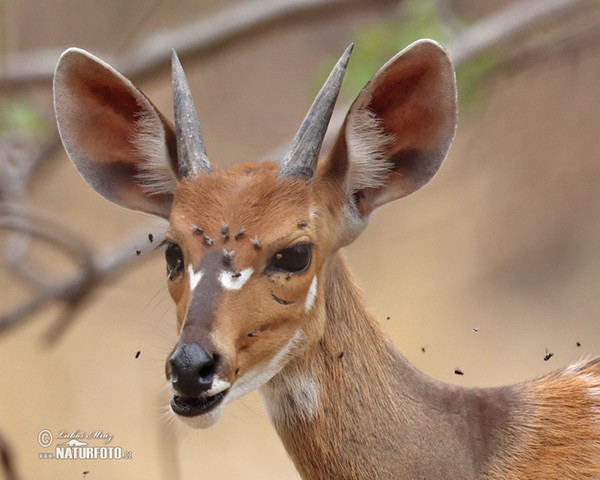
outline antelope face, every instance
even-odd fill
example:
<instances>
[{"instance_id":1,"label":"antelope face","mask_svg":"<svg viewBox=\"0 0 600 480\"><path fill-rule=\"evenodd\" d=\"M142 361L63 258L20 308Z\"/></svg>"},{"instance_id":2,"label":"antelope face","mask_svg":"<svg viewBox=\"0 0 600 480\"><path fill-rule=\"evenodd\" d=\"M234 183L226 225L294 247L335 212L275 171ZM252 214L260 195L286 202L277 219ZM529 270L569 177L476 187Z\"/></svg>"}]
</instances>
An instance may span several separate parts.
<instances>
[{"instance_id":1,"label":"antelope face","mask_svg":"<svg viewBox=\"0 0 600 480\"><path fill-rule=\"evenodd\" d=\"M71 49L62 55L55 74L55 105L62 142L83 177L103 196L121 205L167 218L171 222L166 237L166 257L169 291L176 304L179 339L166 362L166 375L174 394L170 403L173 412L195 426L205 427L217 421L226 403L264 384L283 367L292 355L318 340L324 317L319 296L319 272L329 249L327 238L318 238L319 222L327 222L325 214L315 215L320 190L313 179L323 138L342 81L351 48L347 49L318 95L282 163L242 164L225 171L213 171L205 150L189 87L177 56L173 53L173 80L175 129L131 82L104 62L81 50Z\"/></svg>"},{"instance_id":2,"label":"antelope face","mask_svg":"<svg viewBox=\"0 0 600 480\"><path fill-rule=\"evenodd\" d=\"M311 185L303 180L278 179L278 164L245 164L226 171L200 175L179 183L175 189L173 208L166 238L166 259L170 294L176 303L179 339L166 363L166 374L173 390L172 411L194 426L208 426L218 419L226 403L262 385L278 372L291 356L318 340L323 318L318 276L328 250L327 239L319 238L321 218L314 211Z\"/></svg>"}]
</instances>

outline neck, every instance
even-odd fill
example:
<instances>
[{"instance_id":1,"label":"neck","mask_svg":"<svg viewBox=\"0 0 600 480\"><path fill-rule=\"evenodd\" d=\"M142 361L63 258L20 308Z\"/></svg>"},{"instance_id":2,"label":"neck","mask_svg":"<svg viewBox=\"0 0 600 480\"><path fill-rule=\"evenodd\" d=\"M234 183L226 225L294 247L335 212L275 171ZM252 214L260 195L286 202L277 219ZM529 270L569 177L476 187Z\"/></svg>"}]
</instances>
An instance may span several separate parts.
<instances>
[{"instance_id":1,"label":"neck","mask_svg":"<svg viewBox=\"0 0 600 480\"><path fill-rule=\"evenodd\" d=\"M337 254L329 263L322 275L327 318L323 336L313 350L292 361L262 389L271 419L292 459L303 478L317 479L408 478L476 478L501 446L496 439L500 429L505 428L514 394L510 389L465 389L440 383L420 373L397 351L365 309L363 301L343 260Z\"/></svg>"}]
</instances>

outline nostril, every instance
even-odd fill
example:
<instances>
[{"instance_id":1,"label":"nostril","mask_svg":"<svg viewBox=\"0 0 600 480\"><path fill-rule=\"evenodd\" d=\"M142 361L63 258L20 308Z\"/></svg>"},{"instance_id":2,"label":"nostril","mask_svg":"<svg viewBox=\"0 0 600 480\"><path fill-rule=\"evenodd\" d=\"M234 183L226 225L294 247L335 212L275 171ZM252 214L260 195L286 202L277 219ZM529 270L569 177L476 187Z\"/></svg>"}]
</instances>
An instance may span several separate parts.
<instances>
[{"instance_id":1,"label":"nostril","mask_svg":"<svg viewBox=\"0 0 600 480\"><path fill-rule=\"evenodd\" d=\"M209 354L201 347L197 344L183 344L178 347L168 360L170 367L170 378L173 388L181 394L185 396L196 396L210 389L212 385L216 371L218 362L218 355L213 356Z\"/></svg>"},{"instance_id":2,"label":"nostril","mask_svg":"<svg viewBox=\"0 0 600 480\"><path fill-rule=\"evenodd\" d=\"M216 371L217 362L218 360L218 356L214 355L211 360L207 360L205 364L200 367L199 374L200 379L210 379L211 383L213 378Z\"/></svg>"}]
</instances>

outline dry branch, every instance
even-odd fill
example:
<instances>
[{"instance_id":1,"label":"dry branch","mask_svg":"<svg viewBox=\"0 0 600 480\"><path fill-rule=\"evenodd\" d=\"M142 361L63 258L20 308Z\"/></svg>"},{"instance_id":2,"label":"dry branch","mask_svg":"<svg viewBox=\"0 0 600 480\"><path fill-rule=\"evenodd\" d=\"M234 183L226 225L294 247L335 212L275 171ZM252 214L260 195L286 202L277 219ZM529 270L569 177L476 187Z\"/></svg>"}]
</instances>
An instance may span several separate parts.
<instances>
[{"instance_id":1,"label":"dry branch","mask_svg":"<svg viewBox=\"0 0 600 480\"><path fill-rule=\"evenodd\" d=\"M170 52L173 47L181 58L193 56L196 60L216 53L226 46L238 43L254 35L264 33L304 19L322 19L324 15L339 15L340 9L365 8L380 4L396 4L399 0L254 0L239 3L220 12L185 25L156 32L143 39L118 57L105 54L97 54L103 59L133 80L138 80L170 65ZM57 61L63 49L42 49L19 54L8 55L4 62L4 71L0 73L0 88L22 88L35 83L50 84Z\"/></svg>"},{"instance_id":2,"label":"dry branch","mask_svg":"<svg viewBox=\"0 0 600 480\"><path fill-rule=\"evenodd\" d=\"M464 31L457 39L448 46L449 53L455 64L459 65L471 59L492 47L497 47L503 43L515 38L532 28L550 19L558 19L569 13L575 8L586 4L591 5L597 5L597 1L593 0L529 0L511 4L507 7L477 22Z\"/></svg>"},{"instance_id":3,"label":"dry branch","mask_svg":"<svg viewBox=\"0 0 600 480\"><path fill-rule=\"evenodd\" d=\"M27 232L36 238L45 240L67 250L71 255L76 255L82 266L77 273L67 279L48 286L30 300L7 314L0 316L0 334L15 326L38 311L48 303L58 299L63 301L66 306L65 315L57 320L56 325L48 332L47 340L51 342L57 339L70 323L73 313L81 307L92 295L98 285L106 281L121 270L126 268L136 261L152 254L156 248L139 248L148 234L148 230L144 229L130 239L123 242L110 253L95 258L82 244L76 244L59 237L64 236L64 230L60 228L46 228L47 226L23 221L17 218L0 216L0 229L7 229ZM163 238L163 234L155 234L154 239L155 244L160 244Z\"/></svg>"},{"instance_id":4,"label":"dry branch","mask_svg":"<svg viewBox=\"0 0 600 480\"><path fill-rule=\"evenodd\" d=\"M4 472L4 478L7 480L18 480L19 476L17 475L16 470L13 453L12 449L4 437L0 433L0 470Z\"/></svg>"},{"instance_id":5,"label":"dry branch","mask_svg":"<svg viewBox=\"0 0 600 480\"><path fill-rule=\"evenodd\" d=\"M116 248L114 252L98 257L94 256L87 245L60 223L52 221L38 212L25 207L5 204L0 209L0 230L20 233L53 246L65 252L77 266L77 273L66 280L60 281L53 280L44 282L40 285L36 285L41 291L30 300L12 311L0 316L0 333L14 327L24 319L29 317L49 302L58 299L64 301L67 307L64 317L59 320L47 337L51 340L55 340L68 324L67 319L87 300L98 285L123 268L129 266L132 262L153 252L155 248L140 248L148 234L146 229ZM152 245L162 242L162 235L156 234Z\"/></svg>"}]
</instances>

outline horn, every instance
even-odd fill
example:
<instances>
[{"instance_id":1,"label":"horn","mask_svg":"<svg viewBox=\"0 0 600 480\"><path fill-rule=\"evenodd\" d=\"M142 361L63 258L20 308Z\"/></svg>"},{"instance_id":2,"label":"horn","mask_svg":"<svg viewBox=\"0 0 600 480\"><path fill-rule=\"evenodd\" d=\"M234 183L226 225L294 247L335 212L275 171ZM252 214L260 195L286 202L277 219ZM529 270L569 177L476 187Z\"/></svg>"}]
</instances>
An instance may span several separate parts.
<instances>
[{"instance_id":1,"label":"horn","mask_svg":"<svg viewBox=\"0 0 600 480\"><path fill-rule=\"evenodd\" d=\"M176 52L172 49L172 71L174 114L175 123L179 176L181 178L204 172L208 173L212 172L206 151L188 83Z\"/></svg>"},{"instance_id":2,"label":"horn","mask_svg":"<svg viewBox=\"0 0 600 480\"><path fill-rule=\"evenodd\" d=\"M319 92L301 125L286 155L280 163L278 178L293 177L302 178L310 181L313 178L325 134L339 93L350 55L354 45L350 44L336 64L325 83Z\"/></svg>"}]
</instances>

